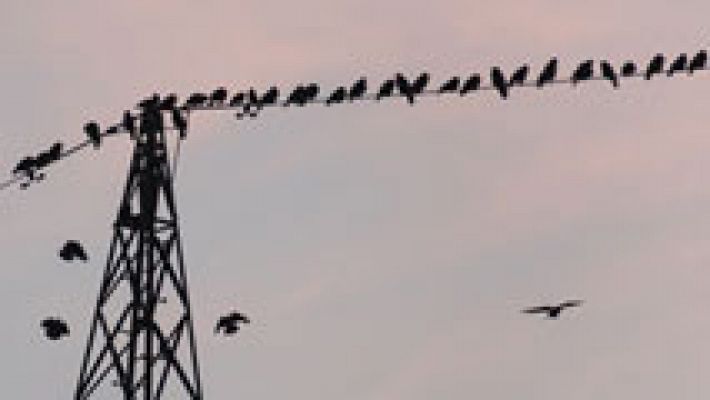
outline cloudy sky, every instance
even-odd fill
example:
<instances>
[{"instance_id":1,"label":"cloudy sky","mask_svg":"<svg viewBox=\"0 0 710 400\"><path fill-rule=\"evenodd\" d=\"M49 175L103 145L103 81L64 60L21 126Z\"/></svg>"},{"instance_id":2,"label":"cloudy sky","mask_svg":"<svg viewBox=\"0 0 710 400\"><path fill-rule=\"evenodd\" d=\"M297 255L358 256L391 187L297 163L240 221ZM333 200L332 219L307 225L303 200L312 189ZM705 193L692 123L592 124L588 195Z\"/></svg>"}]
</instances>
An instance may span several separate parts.
<instances>
[{"instance_id":1,"label":"cloudy sky","mask_svg":"<svg viewBox=\"0 0 710 400\"><path fill-rule=\"evenodd\" d=\"M184 145L176 183L206 399L381 400L486 399L701 399L710 394L710 314L704 307L710 300L710 144L707 76L625 82L616 92L605 82L517 91L505 102L489 91L465 98L426 98L411 108L402 101L267 111L256 121L237 121L228 113L204 113L194 118L191 133ZM658 51L673 55L708 47L708 1L452 1L183 1L11 1L4 3L0 23L0 170L8 172L19 158L46 148L57 139L69 143L82 140L81 126L90 119L111 123L143 96L155 91L185 94L224 85L232 89L318 82L329 88L366 76L377 82L399 71L414 74L428 70L437 84L450 76L530 63L535 71L555 54L568 72L583 58L645 61ZM100 151L86 151L53 167L46 181L22 192L16 189L0 192L0 316L0 382L6 399L69 399L72 395L130 153L127 138L111 138ZM585 298L586 305L554 322L519 314L521 307L569 298ZM215 337L211 332L217 316L234 307L247 313L254 322L234 338ZM82 240L93 259L88 265L59 264L56 251L69 238ZM55 314L70 322L73 334L62 342L43 340L38 320Z\"/></svg>"}]
</instances>

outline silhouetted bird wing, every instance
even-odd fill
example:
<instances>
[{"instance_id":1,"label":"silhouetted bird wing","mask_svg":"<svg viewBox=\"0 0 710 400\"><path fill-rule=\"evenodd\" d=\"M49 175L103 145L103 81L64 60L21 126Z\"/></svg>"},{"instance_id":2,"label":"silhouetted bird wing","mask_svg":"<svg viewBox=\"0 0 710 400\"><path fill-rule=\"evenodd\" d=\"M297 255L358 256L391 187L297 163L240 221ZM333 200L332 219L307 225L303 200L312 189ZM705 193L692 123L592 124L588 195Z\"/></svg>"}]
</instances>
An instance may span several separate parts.
<instances>
[{"instance_id":1,"label":"silhouetted bird wing","mask_svg":"<svg viewBox=\"0 0 710 400\"><path fill-rule=\"evenodd\" d=\"M580 300L569 300L571 301L566 301L559 304L559 307L564 308L577 307L582 305L584 301Z\"/></svg>"},{"instance_id":2,"label":"silhouetted bird wing","mask_svg":"<svg viewBox=\"0 0 710 400\"><path fill-rule=\"evenodd\" d=\"M503 73L499 67L491 67L491 80L492 84L498 91L502 99L506 99L508 95L508 83Z\"/></svg>"},{"instance_id":3,"label":"silhouetted bird wing","mask_svg":"<svg viewBox=\"0 0 710 400\"><path fill-rule=\"evenodd\" d=\"M537 80L536 85L539 88L543 87L546 84L554 80L555 76L556 78L558 63L558 59L553 57L547 63L543 68Z\"/></svg>"},{"instance_id":4,"label":"silhouetted bird wing","mask_svg":"<svg viewBox=\"0 0 710 400\"><path fill-rule=\"evenodd\" d=\"M611 64L605 60L601 62L602 76L611 82L614 88L619 88L619 81L615 71Z\"/></svg>"},{"instance_id":5,"label":"silhouetted bird wing","mask_svg":"<svg viewBox=\"0 0 710 400\"><path fill-rule=\"evenodd\" d=\"M442 85L439 89L439 93L447 93L454 92L458 90L460 85L460 79L458 76L454 76L443 84Z\"/></svg>"},{"instance_id":6,"label":"silhouetted bird wing","mask_svg":"<svg viewBox=\"0 0 710 400\"><path fill-rule=\"evenodd\" d=\"M473 74L464 82L459 95L463 96L470 92L478 90L480 88L481 78L479 74Z\"/></svg>"},{"instance_id":7,"label":"silhouetted bird wing","mask_svg":"<svg viewBox=\"0 0 710 400\"><path fill-rule=\"evenodd\" d=\"M689 64L688 71L691 75L695 71L705 69L707 65L708 56L706 50L700 50L692 59Z\"/></svg>"},{"instance_id":8,"label":"silhouetted bird wing","mask_svg":"<svg viewBox=\"0 0 710 400\"><path fill-rule=\"evenodd\" d=\"M555 307L547 306L537 306L539 307L535 307L527 308L520 311L523 313L534 314L541 313L545 313L547 314L551 312L554 308Z\"/></svg>"},{"instance_id":9,"label":"silhouetted bird wing","mask_svg":"<svg viewBox=\"0 0 710 400\"><path fill-rule=\"evenodd\" d=\"M644 77L647 81L654 75L662 72L664 63L665 63L665 59L664 54L657 54L650 60L645 73Z\"/></svg>"}]
</instances>

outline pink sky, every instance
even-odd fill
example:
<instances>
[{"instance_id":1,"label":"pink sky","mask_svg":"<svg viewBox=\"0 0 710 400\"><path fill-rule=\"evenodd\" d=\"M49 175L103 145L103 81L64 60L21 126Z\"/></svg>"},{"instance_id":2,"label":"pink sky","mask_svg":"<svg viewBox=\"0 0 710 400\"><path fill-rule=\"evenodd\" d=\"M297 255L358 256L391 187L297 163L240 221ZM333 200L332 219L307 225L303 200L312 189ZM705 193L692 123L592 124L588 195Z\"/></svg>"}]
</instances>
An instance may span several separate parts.
<instances>
[{"instance_id":1,"label":"pink sky","mask_svg":"<svg viewBox=\"0 0 710 400\"><path fill-rule=\"evenodd\" d=\"M425 99L412 108L400 102L265 112L259 120L238 122L227 112L198 116L184 146L177 185L206 398L382 400L401 399L700 399L710 394L707 372L710 368L710 320L706 315L710 228L709 198L710 140L706 126L707 76L626 83L618 92L603 82L516 92L504 103L488 92L461 99ZM42 149L57 139L74 143L88 118L112 123L139 98L153 91L187 93L225 85L232 89L317 81L331 88L366 75L376 81L397 72L431 72L435 82L499 65L508 70L528 61L535 72L552 54L560 57L563 72L586 58L644 61L657 52L693 52L707 45L708 2L633 1L561 2L382 1L334 2L312 0L295 2L175 1L69 2L25 1L5 5L0 21L3 86L0 167L8 172L19 157ZM55 167L46 182L27 191L4 191L0 199L2 267L0 271L0 308L7 324L0 334L2 384L11 399L71 397L93 303L127 166L130 144L119 138L108 140L101 152L86 152ZM582 296L587 305L555 323L520 315L520 307ZM229 340L211 335L212 323L221 313L237 306L256 322ZM55 250L69 237L83 240L95 260L88 266L59 266ZM72 337L53 344L42 340L36 324L47 315L63 315L72 325Z\"/></svg>"}]
</instances>

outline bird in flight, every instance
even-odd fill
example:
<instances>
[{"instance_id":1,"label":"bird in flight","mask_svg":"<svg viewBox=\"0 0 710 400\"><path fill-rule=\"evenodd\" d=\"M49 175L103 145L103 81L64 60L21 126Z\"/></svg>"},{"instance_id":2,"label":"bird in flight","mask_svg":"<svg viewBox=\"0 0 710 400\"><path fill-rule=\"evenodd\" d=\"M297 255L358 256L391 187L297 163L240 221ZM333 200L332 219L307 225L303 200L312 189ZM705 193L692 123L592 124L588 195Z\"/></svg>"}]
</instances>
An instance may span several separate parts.
<instances>
[{"instance_id":1,"label":"bird in flight","mask_svg":"<svg viewBox=\"0 0 710 400\"><path fill-rule=\"evenodd\" d=\"M231 312L230 314L220 317L215 327L215 334L222 332L226 335L230 335L234 334L240 330L241 323L247 324L251 323L248 317L238 312Z\"/></svg>"},{"instance_id":2,"label":"bird in flight","mask_svg":"<svg viewBox=\"0 0 710 400\"><path fill-rule=\"evenodd\" d=\"M45 335L48 339L53 340L58 340L65 336L68 336L70 333L69 327L65 322L58 318L49 317L41 321L40 325L44 330Z\"/></svg>"},{"instance_id":3,"label":"bird in flight","mask_svg":"<svg viewBox=\"0 0 710 400\"><path fill-rule=\"evenodd\" d=\"M581 306L583 302L582 300L569 300L552 306L548 305L528 308L521 311L521 312L529 314L546 314L548 319L557 319L562 311L568 308Z\"/></svg>"},{"instance_id":4,"label":"bird in flight","mask_svg":"<svg viewBox=\"0 0 710 400\"><path fill-rule=\"evenodd\" d=\"M88 256L85 250L79 242L74 240L68 240L60 250L59 253L60 258L65 261L74 261L75 259L79 259L84 262L88 262Z\"/></svg>"}]
</instances>

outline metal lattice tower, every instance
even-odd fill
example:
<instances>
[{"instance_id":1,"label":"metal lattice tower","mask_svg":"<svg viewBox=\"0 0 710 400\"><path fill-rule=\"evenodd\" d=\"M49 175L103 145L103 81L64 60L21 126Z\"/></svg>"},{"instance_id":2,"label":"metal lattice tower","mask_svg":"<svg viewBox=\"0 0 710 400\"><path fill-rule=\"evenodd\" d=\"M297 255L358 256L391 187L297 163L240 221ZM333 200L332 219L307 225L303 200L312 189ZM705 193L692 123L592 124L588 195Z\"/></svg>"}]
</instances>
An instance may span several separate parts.
<instances>
[{"instance_id":1,"label":"metal lattice tower","mask_svg":"<svg viewBox=\"0 0 710 400\"><path fill-rule=\"evenodd\" d=\"M183 259L172 178L161 111L156 107L147 107L140 116L140 131L132 135L135 144L125 189L113 231L106 267L101 284L75 394L74 400L86 400L106 391L114 391L113 398L120 391L124 400L149 400L165 398L203 400L186 274Z\"/></svg>"}]
</instances>

